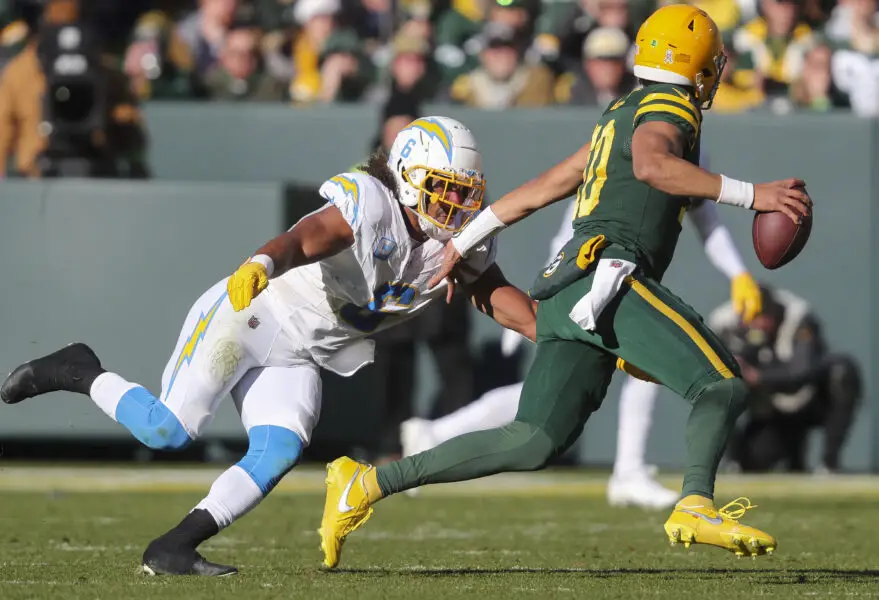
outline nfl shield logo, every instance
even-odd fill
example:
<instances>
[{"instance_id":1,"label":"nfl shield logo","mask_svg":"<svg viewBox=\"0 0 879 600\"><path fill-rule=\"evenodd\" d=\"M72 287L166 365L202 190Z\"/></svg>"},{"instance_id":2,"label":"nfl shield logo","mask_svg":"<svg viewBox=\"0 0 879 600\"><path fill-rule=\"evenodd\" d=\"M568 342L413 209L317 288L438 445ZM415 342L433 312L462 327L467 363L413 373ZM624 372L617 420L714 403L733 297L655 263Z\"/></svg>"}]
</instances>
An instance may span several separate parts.
<instances>
[{"instance_id":1,"label":"nfl shield logo","mask_svg":"<svg viewBox=\"0 0 879 600\"><path fill-rule=\"evenodd\" d=\"M374 257L380 260L388 260L388 259L396 248L397 244L392 240L382 236L376 243L374 250Z\"/></svg>"},{"instance_id":2,"label":"nfl shield logo","mask_svg":"<svg viewBox=\"0 0 879 600\"><path fill-rule=\"evenodd\" d=\"M255 316L251 316L247 323L248 327L252 329L256 329L260 324L260 320Z\"/></svg>"}]
</instances>

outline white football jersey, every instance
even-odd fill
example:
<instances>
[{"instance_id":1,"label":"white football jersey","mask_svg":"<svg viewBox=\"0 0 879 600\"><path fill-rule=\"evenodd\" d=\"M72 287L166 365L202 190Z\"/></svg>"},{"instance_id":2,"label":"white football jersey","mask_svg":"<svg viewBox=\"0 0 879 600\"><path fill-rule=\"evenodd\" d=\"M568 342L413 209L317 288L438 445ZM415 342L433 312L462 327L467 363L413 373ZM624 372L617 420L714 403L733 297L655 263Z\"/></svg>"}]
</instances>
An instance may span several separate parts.
<instances>
[{"instance_id":1,"label":"white football jersey","mask_svg":"<svg viewBox=\"0 0 879 600\"><path fill-rule=\"evenodd\" d=\"M432 238L419 245L410 237L401 205L387 188L375 178L363 173L345 173L327 180L318 191L329 203L321 211L332 205L339 209L354 232L354 244L345 251L316 263L291 270L270 282L265 292L272 300L273 309L293 336L299 340L319 365L342 375L349 375L373 360L373 343L367 336L412 317L434 300L444 301L447 285L445 281L431 289L427 289L427 283L440 267L444 244ZM476 280L495 260L497 242L493 239L472 252L458 267L464 282Z\"/></svg>"}]
</instances>

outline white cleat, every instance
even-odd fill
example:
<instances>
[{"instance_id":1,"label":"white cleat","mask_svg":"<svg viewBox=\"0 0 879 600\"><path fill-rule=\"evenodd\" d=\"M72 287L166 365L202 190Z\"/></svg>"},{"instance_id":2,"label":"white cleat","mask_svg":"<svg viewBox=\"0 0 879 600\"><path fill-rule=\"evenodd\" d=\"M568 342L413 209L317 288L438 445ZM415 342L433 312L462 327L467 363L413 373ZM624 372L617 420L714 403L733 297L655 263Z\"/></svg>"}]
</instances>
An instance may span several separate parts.
<instances>
[{"instance_id":1,"label":"white cleat","mask_svg":"<svg viewBox=\"0 0 879 600\"><path fill-rule=\"evenodd\" d=\"M679 494L662 486L649 471L645 470L624 476L612 476L609 482L607 490L607 498L610 505L617 507L635 506L652 510L658 510L672 508L679 499Z\"/></svg>"},{"instance_id":2,"label":"white cleat","mask_svg":"<svg viewBox=\"0 0 879 600\"><path fill-rule=\"evenodd\" d=\"M431 449L436 445L431 429L429 420L418 418L412 418L403 422L400 427L400 436L403 456L406 457ZM405 491L408 496L413 497L418 496L418 488L413 488Z\"/></svg>"}]
</instances>

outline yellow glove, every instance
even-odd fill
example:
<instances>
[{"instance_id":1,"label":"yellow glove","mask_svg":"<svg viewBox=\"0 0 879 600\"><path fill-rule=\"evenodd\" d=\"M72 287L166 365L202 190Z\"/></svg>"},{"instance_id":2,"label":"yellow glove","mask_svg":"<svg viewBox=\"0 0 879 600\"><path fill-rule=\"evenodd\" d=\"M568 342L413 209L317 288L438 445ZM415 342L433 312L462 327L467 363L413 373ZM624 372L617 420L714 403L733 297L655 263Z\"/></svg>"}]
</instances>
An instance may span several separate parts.
<instances>
[{"instance_id":1,"label":"yellow glove","mask_svg":"<svg viewBox=\"0 0 879 600\"><path fill-rule=\"evenodd\" d=\"M652 383L660 384L659 381L651 377L633 365L618 357L616 363L616 368L638 379Z\"/></svg>"},{"instance_id":2,"label":"yellow glove","mask_svg":"<svg viewBox=\"0 0 879 600\"><path fill-rule=\"evenodd\" d=\"M762 312L762 295L759 286L750 274L746 272L733 278L731 284L731 298L735 312L742 318L743 322L748 323L756 317Z\"/></svg>"},{"instance_id":3,"label":"yellow glove","mask_svg":"<svg viewBox=\"0 0 879 600\"><path fill-rule=\"evenodd\" d=\"M237 312L247 308L255 297L268 286L268 274L265 266L257 262L247 262L239 267L230 277L227 283L227 290L233 309Z\"/></svg>"}]
</instances>

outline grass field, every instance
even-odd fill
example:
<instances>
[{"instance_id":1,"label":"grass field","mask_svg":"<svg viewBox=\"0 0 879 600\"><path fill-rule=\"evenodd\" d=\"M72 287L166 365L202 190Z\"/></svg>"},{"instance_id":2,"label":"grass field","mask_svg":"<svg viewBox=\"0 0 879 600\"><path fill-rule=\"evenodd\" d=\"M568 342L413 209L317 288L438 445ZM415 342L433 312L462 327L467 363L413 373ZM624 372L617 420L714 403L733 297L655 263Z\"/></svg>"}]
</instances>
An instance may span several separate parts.
<instances>
[{"instance_id":1,"label":"grass field","mask_svg":"<svg viewBox=\"0 0 879 600\"><path fill-rule=\"evenodd\" d=\"M441 598L670 598L701 599L751 597L879 597L879 478L724 478L718 490L719 500L747 494L759 506L747 520L774 533L780 541L777 555L757 560L739 559L714 548L671 549L661 530L666 515L631 509L610 509L604 501L604 476L576 472L557 472L518 476L501 476L478 482L428 489L417 500L399 496L379 505L372 520L349 539L341 570L323 572L316 531L322 510L322 474L319 470L297 469L259 509L202 547L208 558L240 566L241 575L226 579L151 578L138 573L139 558L148 540L174 524L199 499L217 471L209 469L88 469L59 467L43 469L0 468L0 599L187 599L312 598L316 599Z\"/></svg>"}]
</instances>

